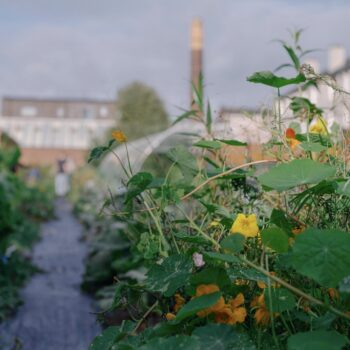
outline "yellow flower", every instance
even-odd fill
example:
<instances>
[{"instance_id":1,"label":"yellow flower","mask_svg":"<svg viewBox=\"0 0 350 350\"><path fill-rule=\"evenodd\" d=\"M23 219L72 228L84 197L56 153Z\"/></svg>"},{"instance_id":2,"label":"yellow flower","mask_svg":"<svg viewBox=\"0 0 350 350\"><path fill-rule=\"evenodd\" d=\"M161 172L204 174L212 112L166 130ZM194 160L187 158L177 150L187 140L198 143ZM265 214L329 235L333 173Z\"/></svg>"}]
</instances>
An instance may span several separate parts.
<instances>
[{"instance_id":1,"label":"yellow flower","mask_svg":"<svg viewBox=\"0 0 350 350\"><path fill-rule=\"evenodd\" d=\"M185 299L179 294L178 293L174 295L175 299L174 312L178 312L185 303Z\"/></svg>"},{"instance_id":2,"label":"yellow flower","mask_svg":"<svg viewBox=\"0 0 350 350\"><path fill-rule=\"evenodd\" d=\"M168 321L172 320L176 318L176 315L172 313L167 313L165 316Z\"/></svg>"},{"instance_id":3,"label":"yellow flower","mask_svg":"<svg viewBox=\"0 0 350 350\"><path fill-rule=\"evenodd\" d=\"M311 125L310 124L309 131L311 133L315 133L323 135L327 135L328 131L327 130L327 121L322 117L318 117L317 121Z\"/></svg>"},{"instance_id":4,"label":"yellow flower","mask_svg":"<svg viewBox=\"0 0 350 350\"><path fill-rule=\"evenodd\" d=\"M196 314L200 317L205 317L213 312L217 311L221 309L225 306L225 302L223 297L221 296L217 302L212 306L208 308L201 310ZM198 297L203 295L210 294L217 292L220 290L218 286L214 284L202 284L204 285L199 285L196 289L196 296L194 297Z\"/></svg>"},{"instance_id":5,"label":"yellow flower","mask_svg":"<svg viewBox=\"0 0 350 350\"><path fill-rule=\"evenodd\" d=\"M232 233L239 233L245 236L246 237L254 237L258 235L259 231L255 214L246 215L242 214L238 214L236 219L233 224L230 231Z\"/></svg>"},{"instance_id":6,"label":"yellow flower","mask_svg":"<svg viewBox=\"0 0 350 350\"><path fill-rule=\"evenodd\" d=\"M117 141L121 143L123 143L127 141L127 138L123 132L119 130L117 130L112 132L112 137Z\"/></svg>"}]
</instances>

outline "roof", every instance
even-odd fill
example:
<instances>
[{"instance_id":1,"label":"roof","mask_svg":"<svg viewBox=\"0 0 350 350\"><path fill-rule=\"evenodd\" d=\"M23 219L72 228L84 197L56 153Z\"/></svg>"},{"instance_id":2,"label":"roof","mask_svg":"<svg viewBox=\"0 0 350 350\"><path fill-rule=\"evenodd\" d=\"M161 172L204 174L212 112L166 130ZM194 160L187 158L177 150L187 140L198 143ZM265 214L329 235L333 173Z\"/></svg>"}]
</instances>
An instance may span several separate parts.
<instances>
[{"instance_id":1,"label":"roof","mask_svg":"<svg viewBox=\"0 0 350 350\"><path fill-rule=\"evenodd\" d=\"M222 107L219 114L221 114L219 115L227 113L234 114L239 114L246 113L255 114L260 112L260 109L257 108L247 107L225 107L226 106Z\"/></svg>"},{"instance_id":2,"label":"roof","mask_svg":"<svg viewBox=\"0 0 350 350\"><path fill-rule=\"evenodd\" d=\"M112 103L114 104L117 102L114 100L101 99L87 98L66 98L62 97L58 98L49 98L33 97L25 96L27 97L9 96L3 96L2 100L5 101L5 100L9 101L38 102L54 102L75 103L98 103L104 104L108 103L108 104Z\"/></svg>"}]
</instances>

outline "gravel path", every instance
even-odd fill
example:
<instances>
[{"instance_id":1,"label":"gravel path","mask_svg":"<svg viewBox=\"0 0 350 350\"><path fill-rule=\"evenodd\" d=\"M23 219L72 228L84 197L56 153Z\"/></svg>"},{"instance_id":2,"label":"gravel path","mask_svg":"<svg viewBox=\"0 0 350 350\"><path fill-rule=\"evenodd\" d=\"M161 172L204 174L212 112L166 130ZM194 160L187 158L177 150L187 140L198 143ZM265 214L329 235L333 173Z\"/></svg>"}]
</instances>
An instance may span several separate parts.
<instances>
[{"instance_id":1,"label":"gravel path","mask_svg":"<svg viewBox=\"0 0 350 350\"><path fill-rule=\"evenodd\" d=\"M84 268L83 261L87 253L87 248L84 243L79 241L82 231L82 227L72 214L70 205L64 199L58 199L55 204L55 211L57 219L43 224L41 228L42 239L35 247L33 254L33 263L46 272L35 275L21 293L24 303L12 319L0 325L0 349L45 350L87 350L90 342L99 331L99 327L92 312L92 300L80 292L80 285Z\"/></svg>"}]
</instances>

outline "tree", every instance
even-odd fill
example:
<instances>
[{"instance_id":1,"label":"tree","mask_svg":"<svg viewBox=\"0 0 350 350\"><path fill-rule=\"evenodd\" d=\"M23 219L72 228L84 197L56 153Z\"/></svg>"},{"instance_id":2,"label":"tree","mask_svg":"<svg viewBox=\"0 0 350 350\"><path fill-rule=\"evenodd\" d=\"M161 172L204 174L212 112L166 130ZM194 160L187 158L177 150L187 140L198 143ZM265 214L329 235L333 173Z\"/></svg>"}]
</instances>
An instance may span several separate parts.
<instances>
[{"instance_id":1,"label":"tree","mask_svg":"<svg viewBox=\"0 0 350 350\"><path fill-rule=\"evenodd\" d=\"M134 82L119 91L117 101L118 110L121 116L120 122L118 128L124 132L129 140L133 140L154 133L162 131L169 126L168 116L163 103L154 89L140 82Z\"/></svg>"}]
</instances>

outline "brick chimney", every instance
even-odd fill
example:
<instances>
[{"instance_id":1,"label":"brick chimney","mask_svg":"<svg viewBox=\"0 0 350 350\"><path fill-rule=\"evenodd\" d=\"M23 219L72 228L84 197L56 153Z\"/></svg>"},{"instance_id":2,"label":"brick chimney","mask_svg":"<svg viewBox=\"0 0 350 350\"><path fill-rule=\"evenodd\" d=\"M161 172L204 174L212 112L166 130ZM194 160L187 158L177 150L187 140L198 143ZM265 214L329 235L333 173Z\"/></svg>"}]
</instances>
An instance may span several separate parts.
<instances>
[{"instance_id":1,"label":"brick chimney","mask_svg":"<svg viewBox=\"0 0 350 350\"><path fill-rule=\"evenodd\" d=\"M344 47L340 45L335 45L328 48L328 64L327 68L328 72L332 74L333 73L338 70L344 67L346 63L347 58L346 55L346 51Z\"/></svg>"},{"instance_id":2,"label":"brick chimney","mask_svg":"<svg viewBox=\"0 0 350 350\"><path fill-rule=\"evenodd\" d=\"M203 37L203 33L202 24L201 20L197 18L192 21L191 30L191 83L197 88L200 75L202 72L202 59ZM191 85L191 108L192 106L192 102L194 98L192 89Z\"/></svg>"}]
</instances>

